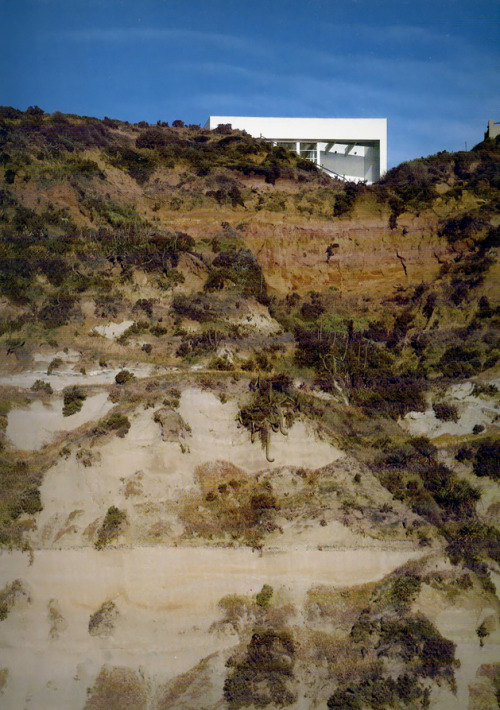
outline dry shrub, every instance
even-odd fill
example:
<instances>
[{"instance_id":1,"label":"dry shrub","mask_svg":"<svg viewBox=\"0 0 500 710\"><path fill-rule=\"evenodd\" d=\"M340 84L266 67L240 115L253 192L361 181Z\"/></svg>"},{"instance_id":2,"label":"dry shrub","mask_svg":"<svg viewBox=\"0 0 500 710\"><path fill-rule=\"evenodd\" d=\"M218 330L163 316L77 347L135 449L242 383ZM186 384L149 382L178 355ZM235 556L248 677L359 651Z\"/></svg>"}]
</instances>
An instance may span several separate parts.
<instances>
[{"instance_id":1,"label":"dry shrub","mask_svg":"<svg viewBox=\"0 0 500 710\"><path fill-rule=\"evenodd\" d=\"M369 670L373 665L373 655L364 653L354 645L349 637L337 638L323 631L316 631L311 634L309 647L304 649L312 658L313 662L327 660L329 677L334 677L340 685L349 683L352 679Z\"/></svg>"},{"instance_id":2,"label":"dry shrub","mask_svg":"<svg viewBox=\"0 0 500 710\"><path fill-rule=\"evenodd\" d=\"M116 605L113 601L108 601L103 603L99 609L89 617L88 631L91 636L109 636L112 632L114 628L115 622L118 616L118 611Z\"/></svg>"},{"instance_id":3,"label":"dry shrub","mask_svg":"<svg viewBox=\"0 0 500 710\"><path fill-rule=\"evenodd\" d=\"M17 579L10 584L6 584L0 592L0 621L3 621L7 616L11 610L20 600L24 600L30 603L31 599L21 580Z\"/></svg>"},{"instance_id":4,"label":"dry shrub","mask_svg":"<svg viewBox=\"0 0 500 710\"><path fill-rule=\"evenodd\" d=\"M84 390L78 386L73 386L65 389L63 395L63 416L70 416L80 411L82 407L83 403L87 396Z\"/></svg>"},{"instance_id":5,"label":"dry shrub","mask_svg":"<svg viewBox=\"0 0 500 710\"><path fill-rule=\"evenodd\" d=\"M224 628L227 623L237 632L241 632L243 625L253 618L254 608L254 603L246 597L234 594L224 597L218 601L218 607L223 613L223 619L213 624L210 630L212 631Z\"/></svg>"},{"instance_id":6,"label":"dry shrub","mask_svg":"<svg viewBox=\"0 0 500 710\"><path fill-rule=\"evenodd\" d=\"M500 479L500 441L496 441L488 438L483 441L478 447L473 466L474 473L478 476L488 476L495 480Z\"/></svg>"},{"instance_id":7,"label":"dry shrub","mask_svg":"<svg viewBox=\"0 0 500 710\"><path fill-rule=\"evenodd\" d=\"M225 536L253 547L259 547L264 536L278 528L274 521L279 505L268 482L251 481L247 479L232 478L226 483L221 483L215 488L210 488L211 483L205 482L205 488L208 492L203 499L196 495L185 498L181 514L181 518L185 526L185 536L189 538L194 536L211 539L219 539Z\"/></svg>"},{"instance_id":8,"label":"dry shrub","mask_svg":"<svg viewBox=\"0 0 500 710\"><path fill-rule=\"evenodd\" d=\"M121 438L124 438L130 429L130 422L127 416L118 412L114 412L99 422L96 427L93 428L91 433L94 435L102 435L113 432Z\"/></svg>"},{"instance_id":9,"label":"dry shrub","mask_svg":"<svg viewBox=\"0 0 500 710\"><path fill-rule=\"evenodd\" d=\"M293 671L295 660L295 643L289 631L268 628L254 633L248 643L244 657L240 660L233 656L226 663L231 669L224 682L224 697L230 710L235 710L244 706L254 705L258 707L264 707L270 704L284 706L292 704L295 700Z\"/></svg>"},{"instance_id":10,"label":"dry shrub","mask_svg":"<svg viewBox=\"0 0 500 710\"><path fill-rule=\"evenodd\" d=\"M210 493L215 492L220 485L228 484L232 481L243 482L248 478L247 474L241 469L229 462L225 461L215 461L206 463L199 466L194 470L195 477L199 482L203 496L205 497Z\"/></svg>"},{"instance_id":11,"label":"dry shrub","mask_svg":"<svg viewBox=\"0 0 500 710\"><path fill-rule=\"evenodd\" d=\"M129 371L125 369L123 370L122 370L116 374L115 379L116 384L120 385L124 384L133 379L134 379L134 374Z\"/></svg>"},{"instance_id":12,"label":"dry shrub","mask_svg":"<svg viewBox=\"0 0 500 710\"><path fill-rule=\"evenodd\" d=\"M443 402L435 402L433 405L433 409L436 416L439 420L444 421L448 421L457 422L459 418L458 407L455 405Z\"/></svg>"},{"instance_id":13,"label":"dry shrub","mask_svg":"<svg viewBox=\"0 0 500 710\"><path fill-rule=\"evenodd\" d=\"M179 675L167 682L160 690L158 694L159 699L157 705L154 706L156 710L175 710L186 707L192 708L195 707L191 699L190 690L194 687L194 697L199 699L200 693L199 686L203 687L204 675L207 679L207 683L211 684L211 679L207 677L210 672L209 659L204 659L195 666L186 672ZM182 704L182 697L186 695L189 704Z\"/></svg>"},{"instance_id":14,"label":"dry shrub","mask_svg":"<svg viewBox=\"0 0 500 710\"><path fill-rule=\"evenodd\" d=\"M93 687L88 690L89 696L83 710L147 710L147 689L146 682L139 672L129 668L116 666L112 667L104 665L101 669L94 683Z\"/></svg>"},{"instance_id":15,"label":"dry shrub","mask_svg":"<svg viewBox=\"0 0 500 710\"><path fill-rule=\"evenodd\" d=\"M101 526L98 531L97 539L95 543L96 549L100 550L119 536L127 519L125 513L114 506L111 506L108 510Z\"/></svg>"},{"instance_id":16,"label":"dry shrub","mask_svg":"<svg viewBox=\"0 0 500 710\"><path fill-rule=\"evenodd\" d=\"M60 611L58 603L55 599L51 599L48 603L47 608L50 627L49 634L52 639L57 639L62 631L66 630L68 626L68 623Z\"/></svg>"},{"instance_id":17,"label":"dry shrub","mask_svg":"<svg viewBox=\"0 0 500 710\"><path fill-rule=\"evenodd\" d=\"M320 624L329 621L342 628L347 627L347 632L361 611L367 604L374 587L373 583L353 587L335 588L324 585L318 585L313 587L308 591L304 608L309 621L317 620Z\"/></svg>"}]
</instances>

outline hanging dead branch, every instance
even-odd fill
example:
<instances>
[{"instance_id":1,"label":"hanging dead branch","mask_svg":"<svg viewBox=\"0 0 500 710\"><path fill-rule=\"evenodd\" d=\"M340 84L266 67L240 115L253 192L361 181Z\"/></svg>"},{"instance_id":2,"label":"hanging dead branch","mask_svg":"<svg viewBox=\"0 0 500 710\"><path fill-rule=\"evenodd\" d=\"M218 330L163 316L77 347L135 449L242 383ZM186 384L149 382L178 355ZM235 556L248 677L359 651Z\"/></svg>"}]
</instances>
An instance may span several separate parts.
<instances>
[{"instance_id":1,"label":"hanging dead branch","mask_svg":"<svg viewBox=\"0 0 500 710\"><path fill-rule=\"evenodd\" d=\"M238 414L238 420L239 424L249 430L252 444L258 434L268 462L274 462L270 455L270 444L271 434L279 432L287 437L287 428L292 425L298 408L296 399L291 390L289 378L283 374L264 378L260 375L249 384L254 393L251 403L243 407Z\"/></svg>"}]
</instances>

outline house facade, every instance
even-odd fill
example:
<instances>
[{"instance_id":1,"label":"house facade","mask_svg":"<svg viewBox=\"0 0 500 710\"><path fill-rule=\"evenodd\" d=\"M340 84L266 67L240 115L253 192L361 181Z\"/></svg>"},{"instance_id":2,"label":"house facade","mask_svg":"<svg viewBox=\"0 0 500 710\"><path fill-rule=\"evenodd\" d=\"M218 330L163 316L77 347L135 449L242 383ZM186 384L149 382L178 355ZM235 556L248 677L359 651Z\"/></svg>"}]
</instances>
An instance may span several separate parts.
<instances>
[{"instance_id":1,"label":"house facade","mask_svg":"<svg viewBox=\"0 0 500 710\"><path fill-rule=\"evenodd\" d=\"M487 130L485 133L485 140L489 139L493 140L500 135L500 124L492 120L489 120Z\"/></svg>"},{"instance_id":2,"label":"house facade","mask_svg":"<svg viewBox=\"0 0 500 710\"><path fill-rule=\"evenodd\" d=\"M210 116L204 128L214 129L220 124L230 124L235 129L244 130L255 138L261 138L271 141L274 145L282 146L315 163L328 174L348 181L374 183L387 171L387 119L307 118L222 116Z\"/></svg>"}]
</instances>

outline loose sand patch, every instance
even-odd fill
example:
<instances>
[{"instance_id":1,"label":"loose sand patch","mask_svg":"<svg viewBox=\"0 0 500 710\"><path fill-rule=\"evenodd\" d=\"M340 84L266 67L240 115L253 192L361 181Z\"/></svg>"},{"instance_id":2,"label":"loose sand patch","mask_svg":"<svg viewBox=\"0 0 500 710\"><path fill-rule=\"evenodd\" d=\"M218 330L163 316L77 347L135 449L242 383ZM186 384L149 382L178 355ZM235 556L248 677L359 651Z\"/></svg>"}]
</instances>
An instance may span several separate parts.
<instances>
[{"instance_id":1,"label":"loose sand patch","mask_svg":"<svg viewBox=\"0 0 500 710\"><path fill-rule=\"evenodd\" d=\"M200 464L210 460L226 460L248 471L256 471L269 467L264 451L258 442L251 444L249 432L236 424L238 404L233 400L223 404L210 392L191 388L183 391L179 408L180 414L193 430L190 446L191 454ZM285 436L278 433L271 436L270 453L273 459L273 466L291 465L318 468L343 457L344 453L328 442L321 440L311 424L302 420L297 420Z\"/></svg>"},{"instance_id":2,"label":"loose sand patch","mask_svg":"<svg viewBox=\"0 0 500 710\"><path fill-rule=\"evenodd\" d=\"M68 417L62 415L63 399L58 399L47 405L38 400L34 402L27 408L15 408L8 413L7 436L15 447L21 450L38 450L51 441L56 432L73 430L90 421L104 416L114 405L109 401L107 392L102 392L87 398L83 403L81 411Z\"/></svg>"},{"instance_id":3,"label":"loose sand patch","mask_svg":"<svg viewBox=\"0 0 500 710\"><path fill-rule=\"evenodd\" d=\"M14 386L23 389L30 389L36 380L42 380L50 384L54 391L60 391L68 386L77 385L105 385L114 383L116 374L123 368L98 368L84 372L77 370L55 370L48 375L46 369L32 370L0 376L0 385ZM164 374L169 371L176 371L176 368L160 368L150 365L127 365L127 369L137 378L142 378Z\"/></svg>"},{"instance_id":4,"label":"loose sand patch","mask_svg":"<svg viewBox=\"0 0 500 710\"><path fill-rule=\"evenodd\" d=\"M128 513L132 524L124 538L128 542L147 537L145 529L167 519L165 505L173 505L190 490L198 489L199 483L195 473L198 467L219 460L240 468L248 475L270 467L259 443L252 444L248 432L236 425L237 405L233 400L223 404L212 393L193 388L183 391L178 411L190 429L179 442L163 439L161 425L154 421L153 410L140 410L130 415L131 427L125 438L114 437L92 447L84 442L45 474L41 490L43 509L37 517L37 531L29 534L33 547L53 545L60 547L91 544L89 537L84 535L85 530L104 514L109 506L114 505ZM322 441L307 422L297 421L285 437L278 433L273 435L271 449L275 461L272 466L284 465L317 468L344 457L344 453L326 441ZM136 480L140 471L140 490L132 497L126 481ZM75 519L67 520L68 514L75 510L83 511Z\"/></svg>"},{"instance_id":5,"label":"loose sand patch","mask_svg":"<svg viewBox=\"0 0 500 710\"><path fill-rule=\"evenodd\" d=\"M111 322L104 325L95 326L91 331L110 339L115 339L121 336L135 321L130 320L129 320L118 323Z\"/></svg>"},{"instance_id":6,"label":"loose sand patch","mask_svg":"<svg viewBox=\"0 0 500 710\"><path fill-rule=\"evenodd\" d=\"M471 434L475 425L486 427L495 421L500 412L500 404L498 396L473 395L474 385L471 381L460 384L451 386L440 400L456 406L458 415L458 421L444 421L437 418L434 410L430 408L423 412L409 412L399 422L401 426L413 436L420 436L424 435L434 439L443 435L460 436ZM490 384L498 384L497 380Z\"/></svg>"},{"instance_id":7,"label":"loose sand patch","mask_svg":"<svg viewBox=\"0 0 500 710\"><path fill-rule=\"evenodd\" d=\"M31 602L21 615L12 612L2 624L2 646L0 650L0 667L9 668L9 682L4 691L3 707L13 710L24 706L29 697L37 710L66 710L84 705L85 691L104 663L135 668L146 667L149 674L164 680L186 671L207 655L233 646L237 641L236 635L211 633L208 629L220 616L217 606L219 600L229 594L254 595L265 583L277 588L282 586L297 604L302 604L309 588L317 584L344 586L347 581L358 584L377 580L409 559L421 556L423 552L357 550L293 552L258 555L246 549L160 548L142 548L116 550L37 550L31 567L26 555L18 552L4 553L0 556L0 576L8 581L19 578L30 590ZM113 601L120 614L110 636L91 636L88 630L90 617L107 601ZM49 606L54 599L67 625L57 638L51 638Z\"/></svg>"}]
</instances>

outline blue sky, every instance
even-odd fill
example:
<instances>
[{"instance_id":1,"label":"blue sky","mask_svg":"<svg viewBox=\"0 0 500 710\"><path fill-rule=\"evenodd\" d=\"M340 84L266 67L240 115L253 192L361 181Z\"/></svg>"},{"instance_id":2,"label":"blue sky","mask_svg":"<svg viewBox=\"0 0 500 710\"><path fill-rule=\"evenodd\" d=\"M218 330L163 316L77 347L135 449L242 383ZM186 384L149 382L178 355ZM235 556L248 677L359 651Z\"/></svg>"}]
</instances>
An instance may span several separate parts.
<instances>
[{"instance_id":1,"label":"blue sky","mask_svg":"<svg viewBox=\"0 0 500 710\"><path fill-rule=\"evenodd\" d=\"M0 0L0 104L24 109L35 103L48 112L56 111L101 117L108 116L133 122L182 119L187 123L204 123L210 114L331 117L387 117L389 133L389 166L441 150L458 151L481 141L488 119L500 120L499 42L500 0L247 0L17 0Z\"/></svg>"}]
</instances>

